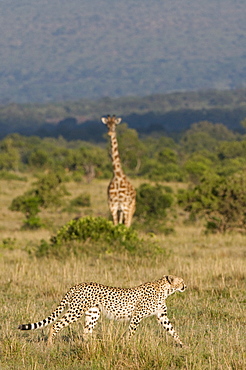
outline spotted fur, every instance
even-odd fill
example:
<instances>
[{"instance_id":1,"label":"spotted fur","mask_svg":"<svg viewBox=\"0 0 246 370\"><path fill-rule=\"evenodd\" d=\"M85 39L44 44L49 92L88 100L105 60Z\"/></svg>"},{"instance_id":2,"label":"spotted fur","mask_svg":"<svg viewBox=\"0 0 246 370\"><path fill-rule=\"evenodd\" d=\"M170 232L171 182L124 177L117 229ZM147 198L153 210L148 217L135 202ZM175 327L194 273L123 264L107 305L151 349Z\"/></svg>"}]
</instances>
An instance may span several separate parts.
<instances>
[{"instance_id":1,"label":"spotted fur","mask_svg":"<svg viewBox=\"0 0 246 370\"><path fill-rule=\"evenodd\" d=\"M111 287L96 283L82 283L74 286L67 292L57 308L50 316L41 321L29 324L20 325L18 329L25 330L30 330L44 327L56 320L67 307L67 312L58 320L52 325L47 343L51 344L57 333L63 328L80 319L82 315L85 315L84 335L91 334L102 312L109 318L119 320L130 320L128 335L129 338L136 330L141 320L146 317L156 315L159 322L163 327L174 339L180 346L184 345L175 331L167 316L167 308L165 302L167 297L177 291L183 292L186 288L183 279L175 276L169 275L153 282L148 282L137 287L129 288Z\"/></svg>"}]
</instances>

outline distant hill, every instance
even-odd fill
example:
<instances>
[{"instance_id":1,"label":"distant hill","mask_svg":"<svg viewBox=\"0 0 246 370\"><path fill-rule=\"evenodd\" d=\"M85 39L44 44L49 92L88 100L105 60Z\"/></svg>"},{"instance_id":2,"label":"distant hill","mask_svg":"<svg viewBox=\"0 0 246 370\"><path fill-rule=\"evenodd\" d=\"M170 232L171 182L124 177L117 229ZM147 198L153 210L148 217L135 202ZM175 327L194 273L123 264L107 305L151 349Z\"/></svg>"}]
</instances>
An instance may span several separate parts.
<instances>
[{"instance_id":1,"label":"distant hill","mask_svg":"<svg viewBox=\"0 0 246 370\"><path fill-rule=\"evenodd\" d=\"M244 0L140 0L127 0L123 1L101 0L82 1L78 0L38 0L13 0L0 2L0 47L1 52L0 75L0 103L17 102L21 103L60 101L87 98L134 96L143 96L174 91L182 91L212 88L217 89L232 89L246 86L246 8Z\"/></svg>"},{"instance_id":2,"label":"distant hill","mask_svg":"<svg viewBox=\"0 0 246 370\"><path fill-rule=\"evenodd\" d=\"M220 91L214 90L151 95L144 97L105 98L97 100L82 100L52 104L12 104L0 106L0 139L11 133L19 133L27 136L34 135L45 137L57 137L62 136L68 140L82 140L96 142L103 142L106 130L101 121L101 116L116 114L131 128L136 129L141 136L147 135L166 134L173 137L189 128L191 124L203 121L208 121L214 123L221 123L236 132L243 132L241 121L246 119L246 89L232 90Z\"/></svg>"}]
</instances>

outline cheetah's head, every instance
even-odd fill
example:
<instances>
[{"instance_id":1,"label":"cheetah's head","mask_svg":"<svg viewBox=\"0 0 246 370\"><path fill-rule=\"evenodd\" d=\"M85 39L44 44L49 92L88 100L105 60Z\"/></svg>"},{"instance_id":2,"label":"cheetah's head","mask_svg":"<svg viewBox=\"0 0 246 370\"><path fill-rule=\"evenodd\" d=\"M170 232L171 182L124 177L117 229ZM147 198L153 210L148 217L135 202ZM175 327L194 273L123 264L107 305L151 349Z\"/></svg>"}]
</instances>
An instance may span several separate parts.
<instances>
[{"instance_id":1,"label":"cheetah's head","mask_svg":"<svg viewBox=\"0 0 246 370\"><path fill-rule=\"evenodd\" d=\"M181 292L185 292L184 291L187 287L184 282L182 278L171 275L167 275L169 276L165 276L168 282L175 291L177 290Z\"/></svg>"}]
</instances>

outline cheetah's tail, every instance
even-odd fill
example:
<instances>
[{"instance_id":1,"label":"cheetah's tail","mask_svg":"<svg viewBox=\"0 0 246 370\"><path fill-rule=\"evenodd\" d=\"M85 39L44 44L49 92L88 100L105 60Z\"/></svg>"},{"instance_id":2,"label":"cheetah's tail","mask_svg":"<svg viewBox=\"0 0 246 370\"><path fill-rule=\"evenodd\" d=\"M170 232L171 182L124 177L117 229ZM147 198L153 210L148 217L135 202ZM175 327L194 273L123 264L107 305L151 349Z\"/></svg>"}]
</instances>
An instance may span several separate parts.
<instances>
[{"instance_id":1,"label":"cheetah's tail","mask_svg":"<svg viewBox=\"0 0 246 370\"><path fill-rule=\"evenodd\" d=\"M59 305L56 309L51 315L44 319L38 322L26 324L19 325L18 328L18 329L23 330L31 330L44 327L55 321L60 315L64 310L65 308L68 303L67 298L67 294L62 300Z\"/></svg>"}]
</instances>

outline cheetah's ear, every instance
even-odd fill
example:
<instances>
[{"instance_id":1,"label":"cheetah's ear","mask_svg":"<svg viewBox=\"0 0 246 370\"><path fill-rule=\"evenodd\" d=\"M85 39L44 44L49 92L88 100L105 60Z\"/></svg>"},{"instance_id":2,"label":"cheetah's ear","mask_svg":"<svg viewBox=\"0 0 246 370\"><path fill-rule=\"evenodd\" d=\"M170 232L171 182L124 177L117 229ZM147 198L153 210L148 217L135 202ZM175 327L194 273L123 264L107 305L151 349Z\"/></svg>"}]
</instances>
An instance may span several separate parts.
<instances>
[{"instance_id":1,"label":"cheetah's ear","mask_svg":"<svg viewBox=\"0 0 246 370\"><path fill-rule=\"evenodd\" d=\"M169 285L172 285L174 281L174 277L171 275L167 276L166 277L167 281L171 284Z\"/></svg>"}]
</instances>

